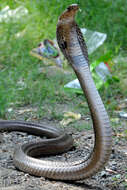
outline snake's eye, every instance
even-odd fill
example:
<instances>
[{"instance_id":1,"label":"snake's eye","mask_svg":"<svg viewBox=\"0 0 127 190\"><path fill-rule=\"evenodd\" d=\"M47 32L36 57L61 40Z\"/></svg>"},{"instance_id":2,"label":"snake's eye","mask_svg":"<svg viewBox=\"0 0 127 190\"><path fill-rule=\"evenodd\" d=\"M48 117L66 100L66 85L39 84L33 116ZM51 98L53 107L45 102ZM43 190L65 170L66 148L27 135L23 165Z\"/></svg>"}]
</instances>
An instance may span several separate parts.
<instances>
[{"instance_id":1,"label":"snake's eye","mask_svg":"<svg viewBox=\"0 0 127 190\"><path fill-rule=\"evenodd\" d=\"M67 9L69 11L73 8L69 6Z\"/></svg>"}]
</instances>

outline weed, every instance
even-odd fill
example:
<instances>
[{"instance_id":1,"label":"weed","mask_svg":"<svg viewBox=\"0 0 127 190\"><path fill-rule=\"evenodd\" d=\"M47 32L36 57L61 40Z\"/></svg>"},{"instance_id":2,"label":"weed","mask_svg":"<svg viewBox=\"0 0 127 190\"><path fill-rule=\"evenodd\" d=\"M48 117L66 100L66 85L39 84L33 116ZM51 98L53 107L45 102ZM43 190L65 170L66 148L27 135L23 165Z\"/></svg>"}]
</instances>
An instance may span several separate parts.
<instances>
[{"instance_id":1,"label":"weed","mask_svg":"<svg viewBox=\"0 0 127 190\"><path fill-rule=\"evenodd\" d=\"M92 1L71 0L65 1L54 0L22 1L14 1L6 0L8 1L1 0L0 9L4 8L5 6L9 5L12 10L19 6L23 6L28 9L28 14L22 17L18 20L13 19L8 22L1 22L0 25L0 95L0 117L4 118L7 116L8 108L12 107L24 106L29 105L38 107L38 118L42 117L48 113L48 109L51 109L50 113L54 118L58 120L62 119L61 114L57 112L57 105L59 104L68 106L68 110L76 110L76 112L82 112L83 115L88 113L87 105L80 105L85 100L82 95L78 96L73 93L69 93L63 90L63 85L76 77L73 75L65 75L56 71L55 75L50 76L46 73L40 73L38 68L46 69L43 62L33 57L29 54L30 50L35 47L44 38L54 39L55 37L57 20L62 11L70 4L74 3L78 3L82 9L82 12L77 15L76 19L80 27L86 27L92 30L96 30L108 34L107 42L101 47L90 57L90 62L101 57L102 61L109 59L113 59L119 51L127 49L126 44L127 44L125 36L127 36L127 21L126 19L127 5L123 0L113 1ZM115 109L115 98L111 104L107 104L107 100L109 100L113 97L119 94L126 96L127 92L122 82L122 81L126 80L127 65L125 61L121 61L113 66L113 72L121 79L119 83L112 82L108 89L101 89L100 92L106 105L109 110ZM82 126L78 127L82 129Z\"/></svg>"},{"instance_id":2,"label":"weed","mask_svg":"<svg viewBox=\"0 0 127 190\"><path fill-rule=\"evenodd\" d=\"M92 129L90 124L86 122L85 124L85 122L82 124L76 124L72 126L78 131L87 130L91 130Z\"/></svg>"}]
</instances>

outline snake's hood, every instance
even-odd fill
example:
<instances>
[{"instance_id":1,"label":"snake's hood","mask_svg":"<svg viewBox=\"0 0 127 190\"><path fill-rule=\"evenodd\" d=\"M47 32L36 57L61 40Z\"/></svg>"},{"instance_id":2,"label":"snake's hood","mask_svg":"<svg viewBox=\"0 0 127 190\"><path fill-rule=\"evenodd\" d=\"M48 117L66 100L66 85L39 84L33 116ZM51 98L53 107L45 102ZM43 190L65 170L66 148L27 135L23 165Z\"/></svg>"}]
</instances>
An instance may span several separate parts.
<instances>
[{"instance_id":1,"label":"snake's hood","mask_svg":"<svg viewBox=\"0 0 127 190\"><path fill-rule=\"evenodd\" d=\"M67 8L61 15L59 18L59 20L70 19L72 18L72 20L79 9L79 6L77 4L73 4L68 7Z\"/></svg>"}]
</instances>

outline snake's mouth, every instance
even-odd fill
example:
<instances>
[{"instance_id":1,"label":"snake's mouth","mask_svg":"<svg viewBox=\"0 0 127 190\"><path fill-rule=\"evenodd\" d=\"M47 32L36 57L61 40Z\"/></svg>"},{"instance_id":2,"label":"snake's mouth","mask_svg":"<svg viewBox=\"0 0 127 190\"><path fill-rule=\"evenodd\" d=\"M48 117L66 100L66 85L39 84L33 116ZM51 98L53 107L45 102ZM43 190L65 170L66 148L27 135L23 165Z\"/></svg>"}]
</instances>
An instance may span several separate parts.
<instances>
[{"instance_id":1,"label":"snake's mouth","mask_svg":"<svg viewBox=\"0 0 127 190\"><path fill-rule=\"evenodd\" d=\"M78 4L73 4L69 6L68 6L66 10L63 12L59 18L59 20L64 21L66 21L66 23L69 19L69 17L71 21L72 20L76 14L79 9L79 8Z\"/></svg>"}]
</instances>

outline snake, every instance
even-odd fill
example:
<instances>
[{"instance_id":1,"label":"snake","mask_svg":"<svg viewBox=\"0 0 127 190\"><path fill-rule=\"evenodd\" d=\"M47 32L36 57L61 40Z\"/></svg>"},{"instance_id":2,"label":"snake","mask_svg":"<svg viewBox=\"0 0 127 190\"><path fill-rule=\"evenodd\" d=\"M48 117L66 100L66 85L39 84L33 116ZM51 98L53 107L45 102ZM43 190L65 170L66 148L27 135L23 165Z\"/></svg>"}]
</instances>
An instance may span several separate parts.
<instances>
[{"instance_id":1,"label":"snake","mask_svg":"<svg viewBox=\"0 0 127 190\"><path fill-rule=\"evenodd\" d=\"M82 33L80 29L75 20L75 16L79 9L79 5L75 4L72 4L65 9L65 10L59 17L57 25L56 33L58 45L63 54L74 71L79 81L85 97L87 101L91 116L93 124L94 138L94 146L89 155L78 160L66 161L58 161L52 160L38 159L38 156L43 155L54 155L65 152L73 147L73 140L72 136L66 133L58 128L46 125L39 124L35 123L31 123L26 121L6 120L0 120L0 131L21 131L36 135L42 136L46 136L48 139L43 139L39 142L29 142L20 146L15 149L14 154L13 160L15 167L20 170L35 176L42 176L46 178L57 180L80 180L91 177L104 168L105 165L109 160L112 148L112 131L108 114L93 80L90 70L89 63L87 47Z\"/></svg>"}]
</instances>

